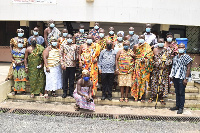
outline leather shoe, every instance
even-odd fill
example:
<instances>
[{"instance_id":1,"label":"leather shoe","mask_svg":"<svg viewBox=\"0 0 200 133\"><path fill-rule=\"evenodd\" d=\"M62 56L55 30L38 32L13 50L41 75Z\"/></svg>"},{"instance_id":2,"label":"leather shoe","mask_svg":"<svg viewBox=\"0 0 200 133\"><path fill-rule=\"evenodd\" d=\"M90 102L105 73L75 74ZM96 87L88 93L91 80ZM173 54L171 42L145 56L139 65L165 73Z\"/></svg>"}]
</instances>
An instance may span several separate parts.
<instances>
[{"instance_id":1,"label":"leather shoe","mask_svg":"<svg viewBox=\"0 0 200 133\"><path fill-rule=\"evenodd\" d=\"M112 97L109 97L108 100L111 101L112 99Z\"/></svg>"},{"instance_id":2,"label":"leather shoe","mask_svg":"<svg viewBox=\"0 0 200 133\"><path fill-rule=\"evenodd\" d=\"M169 109L172 111L176 110L180 110L179 109L178 107L173 107Z\"/></svg>"},{"instance_id":3,"label":"leather shoe","mask_svg":"<svg viewBox=\"0 0 200 133\"><path fill-rule=\"evenodd\" d=\"M62 96L62 98L66 98L67 96L68 95L64 93Z\"/></svg>"},{"instance_id":4,"label":"leather shoe","mask_svg":"<svg viewBox=\"0 0 200 133\"><path fill-rule=\"evenodd\" d=\"M102 97L101 100L105 100L106 98L107 97Z\"/></svg>"},{"instance_id":5,"label":"leather shoe","mask_svg":"<svg viewBox=\"0 0 200 133\"><path fill-rule=\"evenodd\" d=\"M183 109L180 108L177 112L177 114L182 114L183 113Z\"/></svg>"}]
</instances>

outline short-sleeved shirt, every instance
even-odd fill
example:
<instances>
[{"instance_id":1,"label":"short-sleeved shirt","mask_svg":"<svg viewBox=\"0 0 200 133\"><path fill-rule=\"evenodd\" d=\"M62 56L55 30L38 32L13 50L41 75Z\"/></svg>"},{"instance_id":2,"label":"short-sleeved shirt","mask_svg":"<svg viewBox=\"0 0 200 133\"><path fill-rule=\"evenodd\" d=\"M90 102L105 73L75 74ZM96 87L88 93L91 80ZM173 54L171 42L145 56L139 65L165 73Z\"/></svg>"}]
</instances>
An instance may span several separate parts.
<instances>
[{"instance_id":1,"label":"short-sleeved shirt","mask_svg":"<svg viewBox=\"0 0 200 133\"><path fill-rule=\"evenodd\" d=\"M135 44L138 44L138 40L139 36L135 34L132 36L131 36L129 40L131 49L132 49Z\"/></svg>"},{"instance_id":2,"label":"short-sleeved shirt","mask_svg":"<svg viewBox=\"0 0 200 133\"><path fill-rule=\"evenodd\" d=\"M156 35L152 33L148 34L146 32L144 33L145 37L145 42L146 42L151 46L157 44L157 40Z\"/></svg>"},{"instance_id":3,"label":"short-sleeved shirt","mask_svg":"<svg viewBox=\"0 0 200 133\"><path fill-rule=\"evenodd\" d=\"M116 51L112 49L109 51L107 49L103 49L105 50L102 50L99 57L99 61L98 64L99 70L102 70L102 73L114 73L115 71L115 61L117 52Z\"/></svg>"},{"instance_id":4,"label":"short-sleeved shirt","mask_svg":"<svg viewBox=\"0 0 200 133\"><path fill-rule=\"evenodd\" d=\"M189 55L185 54L183 56L182 54L179 58L179 55L176 55L173 59L173 63L170 75L169 77L174 78L185 79L186 77L187 66L192 60L192 59Z\"/></svg>"}]
</instances>

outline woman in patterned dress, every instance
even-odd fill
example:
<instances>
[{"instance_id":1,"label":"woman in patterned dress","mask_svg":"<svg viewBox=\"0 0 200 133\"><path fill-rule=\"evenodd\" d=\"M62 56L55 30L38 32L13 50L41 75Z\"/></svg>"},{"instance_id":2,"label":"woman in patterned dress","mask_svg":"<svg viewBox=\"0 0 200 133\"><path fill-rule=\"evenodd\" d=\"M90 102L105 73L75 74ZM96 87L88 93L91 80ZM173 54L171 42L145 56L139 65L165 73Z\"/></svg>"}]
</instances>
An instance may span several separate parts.
<instances>
[{"instance_id":1,"label":"woman in patterned dress","mask_svg":"<svg viewBox=\"0 0 200 133\"><path fill-rule=\"evenodd\" d=\"M133 51L130 48L130 43L129 41L125 41L123 45L123 50L118 51L116 58L116 70L118 74L118 80L121 91L121 95L120 102L123 102L124 100L124 88L126 88L125 98L125 102L128 102L128 97L129 87L133 86L132 85L132 73L134 66L134 58L133 60L134 55Z\"/></svg>"},{"instance_id":2,"label":"woman in patterned dress","mask_svg":"<svg viewBox=\"0 0 200 133\"><path fill-rule=\"evenodd\" d=\"M90 74L88 70L83 70L82 73L82 78L78 80L76 89L74 91L73 95L76 101L75 111L76 110L77 112L80 108L84 109L93 110L93 111L95 110L95 106L94 102L92 98L92 83L93 85L92 81L88 80L90 79Z\"/></svg>"}]
</instances>

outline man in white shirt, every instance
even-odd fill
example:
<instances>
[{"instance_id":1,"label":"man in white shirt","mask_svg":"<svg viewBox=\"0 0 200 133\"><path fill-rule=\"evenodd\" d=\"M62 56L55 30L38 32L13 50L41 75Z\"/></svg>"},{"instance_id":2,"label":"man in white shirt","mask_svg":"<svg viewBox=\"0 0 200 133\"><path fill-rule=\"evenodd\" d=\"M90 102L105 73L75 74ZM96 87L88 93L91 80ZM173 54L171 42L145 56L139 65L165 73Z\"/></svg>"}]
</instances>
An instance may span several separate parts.
<instances>
[{"instance_id":1,"label":"man in white shirt","mask_svg":"<svg viewBox=\"0 0 200 133\"><path fill-rule=\"evenodd\" d=\"M145 42L146 42L151 46L157 44L157 39L155 34L151 33L151 24L146 24L146 30L145 31L147 32L144 33L145 37Z\"/></svg>"}]
</instances>

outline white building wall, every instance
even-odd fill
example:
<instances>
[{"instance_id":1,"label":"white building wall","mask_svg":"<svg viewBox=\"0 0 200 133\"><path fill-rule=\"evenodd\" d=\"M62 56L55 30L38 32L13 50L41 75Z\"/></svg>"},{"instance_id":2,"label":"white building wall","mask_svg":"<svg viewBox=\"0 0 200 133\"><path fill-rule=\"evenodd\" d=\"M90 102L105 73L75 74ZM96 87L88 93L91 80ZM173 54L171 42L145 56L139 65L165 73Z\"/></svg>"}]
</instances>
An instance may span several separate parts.
<instances>
[{"instance_id":1,"label":"white building wall","mask_svg":"<svg viewBox=\"0 0 200 133\"><path fill-rule=\"evenodd\" d=\"M16 4L12 3L12 0L0 0L0 20L18 20L41 21L46 21L52 19L56 21L88 21L111 22L124 22L147 23L172 24L185 25L189 25L200 26L200 10L199 6L200 4L200 0L94 0L94 2L86 2L86 0L57 0L57 4Z\"/></svg>"}]
</instances>

